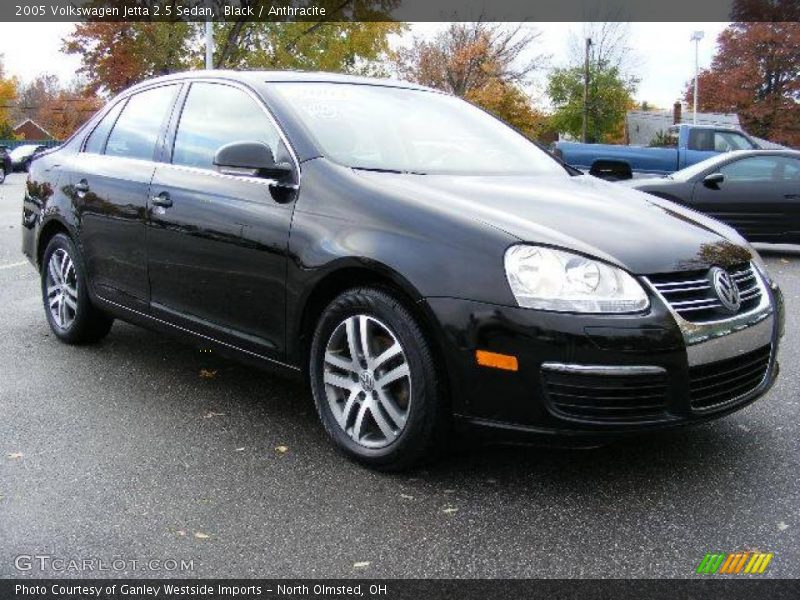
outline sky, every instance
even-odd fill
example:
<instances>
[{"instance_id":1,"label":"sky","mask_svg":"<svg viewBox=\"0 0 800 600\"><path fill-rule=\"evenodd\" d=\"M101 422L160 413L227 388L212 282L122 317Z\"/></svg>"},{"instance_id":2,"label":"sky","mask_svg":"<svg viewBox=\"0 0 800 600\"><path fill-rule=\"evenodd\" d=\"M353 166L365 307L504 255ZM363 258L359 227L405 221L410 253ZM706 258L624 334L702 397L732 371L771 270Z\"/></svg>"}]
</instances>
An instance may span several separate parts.
<instances>
[{"instance_id":1,"label":"sky","mask_svg":"<svg viewBox=\"0 0 800 600\"><path fill-rule=\"evenodd\" d=\"M689 40L692 31L703 30L706 34L699 47L699 63L701 68L709 66L715 50L716 36L726 27L727 23L631 23L630 28L630 44L636 52L634 73L642 79L635 97L639 101L645 100L652 105L668 108L681 96L686 82L694 76L694 43ZM0 50L7 73L28 81L43 73L55 74L66 83L72 79L80 65L78 57L60 53L61 41L74 27L69 23L0 23ZM537 52L552 55L551 66L563 66L568 57L570 33L580 35L583 29L582 23L538 23L529 25L541 31ZM401 40L401 44L409 42L413 36L430 36L446 25L439 23L418 23L412 25L410 32ZM548 108L544 90L545 79L542 73L528 89L535 102L544 108Z\"/></svg>"}]
</instances>

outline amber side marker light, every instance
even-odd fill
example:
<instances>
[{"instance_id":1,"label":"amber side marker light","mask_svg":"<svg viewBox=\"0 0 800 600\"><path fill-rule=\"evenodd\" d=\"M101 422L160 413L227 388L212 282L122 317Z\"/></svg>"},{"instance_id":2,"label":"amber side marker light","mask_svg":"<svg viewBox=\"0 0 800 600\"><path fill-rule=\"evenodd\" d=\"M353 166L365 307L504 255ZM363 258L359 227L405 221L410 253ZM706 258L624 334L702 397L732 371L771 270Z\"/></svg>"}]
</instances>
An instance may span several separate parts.
<instances>
[{"instance_id":1,"label":"amber side marker light","mask_svg":"<svg viewBox=\"0 0 800 600\"><path fill-rule=\"evenodd\" d=\"M476 360L479 365L503 370L514 371L518 371L518 359L514 356L490 352L482 350L476 350Z\"/></svg>"}]
</instances>

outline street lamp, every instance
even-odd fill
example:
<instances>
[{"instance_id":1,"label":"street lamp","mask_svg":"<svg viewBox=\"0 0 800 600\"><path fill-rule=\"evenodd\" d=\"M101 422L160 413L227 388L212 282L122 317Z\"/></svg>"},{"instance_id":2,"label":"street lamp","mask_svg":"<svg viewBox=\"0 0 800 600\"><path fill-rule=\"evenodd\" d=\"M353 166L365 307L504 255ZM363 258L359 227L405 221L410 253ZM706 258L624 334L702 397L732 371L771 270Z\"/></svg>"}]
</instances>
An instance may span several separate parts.
<instances>
[{"instance_id":1,"label":"street lamp","mask_svg":"<svg viewBox=\"0 0 800 600\"><path fill-rule=\"evenodd\" d=\"M698 95L698 86L699 64L698 56L699 54L699 42L704 38L704 31L700 30L692 33L690 40L695 42L695 65L694 88L693 101L694 99L693 114L693 124L697 125Z\"/></svg>"}]
</instances>

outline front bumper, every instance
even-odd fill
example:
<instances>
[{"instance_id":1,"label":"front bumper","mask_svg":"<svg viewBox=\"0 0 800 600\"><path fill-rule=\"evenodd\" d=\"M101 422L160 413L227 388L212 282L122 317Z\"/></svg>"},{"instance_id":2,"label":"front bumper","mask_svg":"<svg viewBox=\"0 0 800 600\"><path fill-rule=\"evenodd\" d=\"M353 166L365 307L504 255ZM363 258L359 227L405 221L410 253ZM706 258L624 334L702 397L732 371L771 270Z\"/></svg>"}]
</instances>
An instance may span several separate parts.
<instances>
[{"instance_id":1,"label":"front bumper","mask_svg":"<svg viewBox=\"0 0 800 600\"><path fill-rule=\"evenodd\" d=\"M547 312L448 298L429 298L424 301L440 328L440 336L457 423L512 439L526 439L536 436L600 440L629 433L674 427L720 417L742 408L766 392L774 382L778 369L776 357L783 328L783 302L779 288L762 279L763 300L756 308L731 319L699 325L682 320L653 289L650 310L643 315L583 315ZM477 366L475 350L483 350L517 357L517 372Z\"/></svg>"}]
</instances>

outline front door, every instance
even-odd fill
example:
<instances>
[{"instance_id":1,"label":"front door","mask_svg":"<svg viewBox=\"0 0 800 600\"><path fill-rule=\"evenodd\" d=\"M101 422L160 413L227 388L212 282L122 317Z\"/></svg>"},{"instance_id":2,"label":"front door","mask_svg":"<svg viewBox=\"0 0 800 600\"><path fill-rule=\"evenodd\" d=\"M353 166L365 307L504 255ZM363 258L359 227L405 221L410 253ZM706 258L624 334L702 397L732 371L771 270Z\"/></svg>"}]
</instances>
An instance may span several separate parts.
<instances>
[{"instance_id":1,"label":"front door","mask_svg":"<svg viewBox=\"0 0 800 600\"><path fill-rule=\"evenodd\" d=\"M761 156L751 156L727 163L717 170L725 176L725 180L717 186L708 187L702 181L695 184L692 207L729 224L751 242L800 243L800 161L786 156L765 154Z\"/></svg>"},{"instance_id":2,"label":"front door","mask_svg":"<svg viewBox=\"0 0 800 600\"><path fill-rule=\"evenodd\" d=\"M147 244L152 311L170 321L252 352L274 358L282 358L285 344L285 281L288 239L293 205L273 200L268 181L254 177L221 174L213 167L213 158L218 148L235 141L259 141L270 145L277 160L291 160L276 128L259 102L248 91L222 83L194 82L189 89L177 125L171 157L157 167L151 184Z\"/></svg>"}]
</instances>

